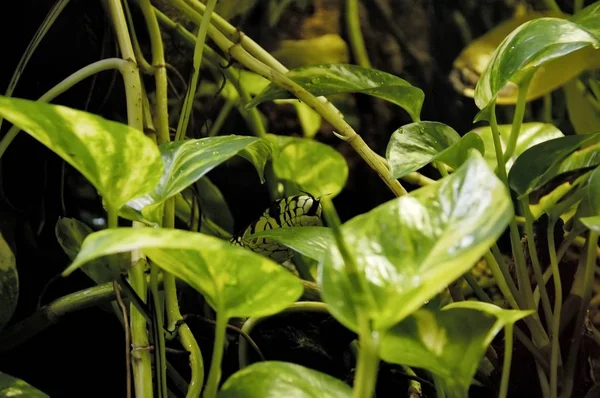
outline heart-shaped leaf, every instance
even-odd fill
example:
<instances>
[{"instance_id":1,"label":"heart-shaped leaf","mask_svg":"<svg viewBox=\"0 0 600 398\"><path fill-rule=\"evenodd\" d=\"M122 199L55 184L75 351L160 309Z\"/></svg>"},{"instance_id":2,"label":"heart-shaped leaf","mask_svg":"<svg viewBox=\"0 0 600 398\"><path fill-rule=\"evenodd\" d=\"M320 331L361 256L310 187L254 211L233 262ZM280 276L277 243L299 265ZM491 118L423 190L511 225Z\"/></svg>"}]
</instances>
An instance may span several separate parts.
<instances>
[{"instance_id":1,"label":"heart-shaped leaf","mask_svg":"<svg viewBox=\"0 0 600 398\"><path fill-rule=\"evenodd\" d=\"M513 207L507 188L490 170L479 152L471 150L469 159L451 175L402 197L390 201L345 223L342 228L344 237L354 257L366 290L364 300L360 304L371 319L375 330L385 330L400 321L420 307L449 284L468 271L502 233L513 215ZM357 324L354 294L344 262L336 247L332 246L320 262L319 275L323 298L336 318L351 330L357 331Z\"/></svg>"},{"instance_id":2,"label":"heart-shaped leaf","mask_svg":"<svg viewBox=\"0 0 600 398\"><path fill-rule=\"evenodd\" d=\"M423 91L404 80L393 75L381 71L348 64L319 64L291 70L285 75L315 96L325 96L342 93L361 93L381 98L397 105L406 110L414 122L419 120L424 97ZM252 100L247 106L252 107L268 100L295 98L291 93L271 83L268 87Z\"/></svg>"},{"instance_id":3,"label":"heart-shaped leaf","mask_svg":"<svg viewBox=\"0 0 600 398\"><path fill-rule=\"evenodd\" d=\"M128 266L131 262L131 256L126 254L121 254L103 257L89 262L81 267L82 271L97 284L101 284L113 281L118 279L121 273L126 272ZM91 228L82 222L72 218L61 218L56 224L55 229L55 233L58 242L71 261L75 259L85 238L94 232Z\"/></svg>"},{"instance_id":4,"label":"heart-shaped leaf","mask_svg":"<svg viewBox=\"0 0 600 398\"><path fill-rule=\"evenodd\" d=\"M217 396L219 398L279 398L283 397L306 398L340 398L352 396L352 389L342 381L328 375L296 364L277 361L267 361L253 364L237 372L226 381Z\"/></svg>"},{"instance_id":5,"label":"heart-shaped leaf","mask_svg":"<svg viewBox=\"0 0 600 398\"><path fill-rule=\"evenodd\" d=\"M302 190L310 193L316 197L324 195L336 196L344 188L348 175L348 167L346 161L342 155L330 146L310 139L279 136L270 136L269 138L276 148L273 158L273 170L279 179L293 182Z\"/></svg>"},{"instance_id":6,"label":"heart-shaped leaf","mask_svg":"<svg viewBox=\"0 0 600 398\"><path fill-rule=\"evenodd\" d=\"M482 152L484 151L483 143L479 137L474 134L468 134L461 138L455 130L442 123L425 121L412 123L404 126L395 131L389 141L386 152L386 157L394 178L401 178L436 160L440 160L454 168L460 166L467 156L470 148L474 148Z\"/></svg>"},{"instance_id":7,"label":"heart-shaped leaf","mask_svg":"<svg viewBox=\"0 0 600 398\"><path fill-rule=\"evenodd\" d=\"M16 397L39 398L49 398L49 396L40 391L26 382L22 380L4 373L0 372L0 397Z\"/></svg>"},{"instance_id":8,"label":"heart-shaped leaf","mask_svg":"<svg viewBox=\"0 0 600 398\"><path fill-rule=\"evenodd\" d=\"M505 326L513 323L533 313L533 311L504 310L492 304L474 302L460 302L448 305L438 311L423 308L415 312L383 335L380 348L380 356L386 361L425 369L442 378L449 397L461 398L466 397L471 382L484 353L496 334Z\"/></svg>"},{"instance_id":9,"label":"heart-shaped leaf","mask_svg":"<svg viewBox=\"0 0 600 398\"><path fill-rule=\"evenodd\" d=\"M0 232L0 319L0 331L9 322L17 305L19 294L19 280L15 257L10 247ZM0 392L2 391L0 382Z\"/></svg>"},{"instance_id":10,"label":"heart-shaped leaf","mask_svg":"<svg viewBox=\"0 0 600 398\"><path fill-rule=\"evenodd\" d=\"M517 28L503 40L494 53L484 72L478 81L475 91L475 102L480 109L484 109L493 101L509 82L519 85L523 77L541 66L581 50L577 57L574 55L570 57L560 71L564 80L560 81L557 87L581 73L590 63L590 59L594 50L600 47L600 40L588 31L568 20L556 18L539 18L527 22Z\"/></svg>"},{"instance_id":11,"label":"heart-shaped leaf","mask_svg":"<svg viewBox=\"0 0 600 398\"><path fill-rule=\"evenodd\" d=\"M177 194L201 178L217 166L236 155L240 155L252 162L261 176L266 162L271 152L270 144L266 141L258 138L231 135L190 140L170 142L160 146L164 169L159 182L150 193L136 198L128 202L122 213L124 217L140 221L145 221L152 225L158 225L162 222L163 206L165 201Z\"/></svg>"},{"instance_id":12,"label":"heart-shaped leaf","mask_svg":"<svg viewBox=\"0 0 600 398\"><path fill-rule=\"evenodd\" d=\"M506 163L506 169L509 171L517 157L527 149L540 143L555 138L564 137L563 133L552 124L534 122L532 123L523 123L519 135L514 154ZM483 141L485 149L484 157L491 169L495 169L497 166L495 150L491 128L487 126L474 129L472 132L478 134ZM500 136L503 152L510 136L511 125L499 125Z\"/></svg>"},{"instance_id":13,"label":"heart-shaped leaf","mask_svg":"<svg viewBox=\"0 0 600 398\"><path fill-rule=\"evenodd\" d=\"M173 274L201 293L215 310L223 313L225 318L236 317L267 316L279 312L300 297L303 289L300 281L284 268L265 257L211 236L182 230L155 228L117 228L93 233L86 238L78 255L74 261L62 274L67 275L85 263L106 255L130 251L140 249L162 269Z\"/></svg>"},{"instance_id":14,"label":"heart-shaped leaf","mask_svg":"<svg viewBox=\"0 0 600 398\"><path fill-rule=\"evenodd\" d=\"M600 133L595 133L586 135L568 136L549 140L536 145L528 149L517 158L510 171L508 178L510 187L520 196L527 195L561 173L574 170L583 166L588 167L598 160L597 150L585 150L570 158L568 157L582 147L592 147L600 138Z\"/></svg>"},{"instance_id":15,"label":"heart-shaped leaf","mask_svg":"<svg viewBox=\"0 0 600 398\"><path fill-rule=\"evenodd\" d=\"M27 100L0 96L0 115L32 136L57 154L84 175L99 192L108 206L114 209L119 209L130 199L147 193L158 183L162 170L162 164L157 146L140 131L123 124L107 120L96 115L66 107Z\"/></svg>"}]
</instances>

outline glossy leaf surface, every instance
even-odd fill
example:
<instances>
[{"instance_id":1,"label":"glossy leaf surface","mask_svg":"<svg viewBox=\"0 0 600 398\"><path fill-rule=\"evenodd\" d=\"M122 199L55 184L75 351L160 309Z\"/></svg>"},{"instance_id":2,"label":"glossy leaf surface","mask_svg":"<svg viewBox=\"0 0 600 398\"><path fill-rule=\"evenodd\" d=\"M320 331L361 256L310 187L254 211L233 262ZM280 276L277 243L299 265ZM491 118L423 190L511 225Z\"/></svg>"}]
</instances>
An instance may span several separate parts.
<instances>
[{"instance_id":1,"label":"glossy leaf surface","mask_svg":"<svg viewBox=\"0 0 600 398\"><path fill-rule=\"evenodd\" d=\"M452 128L442 123L424 121L405 125L394 132L387 146L386 155L392 174L395 178L400 178L438 159L454 168L460 166L467 156L470 148L474 148L483 153L483 144L480 138L473 134L468 134L461 138L459 134Z\"/></svg>"},{"instance_id":2,"label":"glossy leaf surface","mask_svg":"<svg viewBox=\"0 0 600 398\"><path fill-rule=\"evenodd\" d=\"M224 311L224 316L230 317L266 316L279 312L300 297L303 288L299 280L283 267L267 258L218 238L202 234L180 230L156 228L118 228L93 233L87 237L77 257L62 275L67 275L85 263L106 255L140 249L164 270L173 274L204 295L211 306L217 311Z\"/></svg>"},{"instance_id":3,"label":"glossy leaf surface","mask_svg":"<svg viewBox=\"0 0 600 398\"><path fill-rule=\"evenodd\" d=\"M125 217L136 220L145 221L153 225L158 225L162 222L163 206L165 201L177 194L201 178L214 168L236 155L240 155L252 162L261 176L266 162L271 152L270 144L264 140L253 137L231 135L166 143L160 146L164 169L159 182L150 193L136 198L128 202L122 214Z\"/></svg>"},{"instance_id":4,"label":"glossy leaf surface","mask_svg":"<svg viewBox=\"0 0 600 398\"><path fill-rule=\"evenodd\" d=\"M424 95L423 91L404 80L393 75L373 69L363 68L355 65L345 64L322 64L297 68L290 71L285 75L315 96L325 96L342 93L361 93L377 97L396 104L406 110L414 121L419 120ZM271 83L267 88L251 101L248 106L255 106L268 100L295 98L291 93Z\"/></svg>"},{"instance_id":5,"label":"glossy leaf surface","mask_svg":"<svg viewBox=\"0 0 600 398\"><path fill-rule=\"evenodd\" d=\"M531 123L523 123L520 131L515 149L514 154L506 163L506 169L509 171L517 157L527 149L540 143L555 138L564 137L563 133L552 124L533 122ZM478 134L483 141L485 149L484 157L491 169L495 169L497 165L495 150L491 128L487 126L474 129L472 132ZM500 141L502 145L503 153L510 136L512 125L499 125L500 137Z\"/></svg>"},{"instance_id":6,"label":"glossy leaf surface","mask_svg":"<svg viewBox=\"0 0 600 398\"><path fill-rule=\"evenodd\" d=\"M217 396L219 398L278 398L283 397L306 398L343 398L352 396L352 388L340 380L328 375L293 363L274 361L267 361L253 364L237 372L226 381Z\"/></svg>"},{"instance_id":7,"label":"glossy leaf surface","mask_svg":"<svg viewBox=\"0 0 600 398\"><path fill-rule=\"evenodd\" d=\"M508 176L510 187L520 195L528 194L561 173L574 170L592 165L600 159L600 154L596 149L582 151L578 151L579 147L592 145L600 140L600 133L583 135L569 136L553 139L543 142L528 149L517 158Z\"/></svg>"},{"instance_id":8,"label":"glossy leaf surface","mask_svg":"<svg viewBox=\"0 0 600 398\"><path fill-rule=\"evenodd\" d=\"M390 362L429 370L443 380L450 397L462 398L466 396L476 370L487 348L495 336L505 325L514 323L528 315L533 311L504 310L492 304L472 301L451 304L438 311L421 308L383 335L380 350L381 358Z\"/></svg>"},{"instance_id":9,"label":"glossy leaf surface","mask_svg":"<svg viewBox=\"0 0 600 398\"><path fill-rule=\"evenodd\" d=\"M141 132L124 124L113 122L93 114L61 106L26 100L0 96L0 115L32 136L58 155L84 175L99 192L107 204L118 210L129 200L148 192L158 183L162 170L162 164L159 151L155 144Z\"/></svg>"},{"instance_id":10,"label":"glossy leaf surface","mask_svg":"<svg viewBox=\"0 0 600 398\"><path fill-rule=\"evenodd\" d=\"M527 22L517 28L503 40L494 53L484 72L478 81L475 91L475 102L480 109L484 109L493 101L509 82L520 84L522 78L541 66L588 47L592 51L600 47L600 40L586 30L574 23L564 19L554 18L539 18ZM561 70L564 80L559 82L559 86L582 72L581 66L587 66L588 62L577 62L571 57ZM591 56L582 51L581 53L585 60Z\"/></svg>"},{"instance_id":11,"label":"glossy leaf surface","mask_svg":"<svg viewBox=\"0 0 600 398\"><path fill-rule=\"evenodd\" d=\"M363 306L372 320L374 330L385 330L406 317L471 268L480 257L502 233L513 215L513 207L507 189L488 167L479 152L471 150L469 160L449 176L400 198L392 200L345 223L342 228L345 240L355 258L359 273L358 278L362 278L366 287L366 296L358 303L341 256L336 247L331 247L321 261L319 269L319 281L322 287L322 295L334 316L351 330L357 331L356 305Z\"/></svg>"},{"instance_id":12,"label":"glossy leaf surface","mask_svg":"<svg viewBox=\"0 0 600 398\"><path fill-rule=\"evenodd\" d=\"M278 136L269 136L276 148L273 157L273 170L279 179L293 182L301 189L317 197L324 195L336 196L344 187L348 176L348 167L346 161L342 155L330 146L310 139Z\"/></svg>"}]
</instances>

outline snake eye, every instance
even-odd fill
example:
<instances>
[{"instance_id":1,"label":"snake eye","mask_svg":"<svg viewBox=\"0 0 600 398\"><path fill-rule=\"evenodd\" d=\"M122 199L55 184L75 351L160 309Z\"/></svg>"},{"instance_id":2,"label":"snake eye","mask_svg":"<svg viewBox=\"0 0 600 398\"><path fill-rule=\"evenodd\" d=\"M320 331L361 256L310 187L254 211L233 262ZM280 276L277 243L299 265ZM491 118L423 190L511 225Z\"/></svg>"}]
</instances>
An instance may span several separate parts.
<instances>
[{"instance_id":1,"label":"snake eye","mask_svg":"<svg viewBox=\"0 0 600 398\"><path fill-rule=\"evenodd\" d=\"M279 217L281 212L281 208L279 202L280 201L273 203L270 207L268 211L269 216L275 219L279 219L277 218Z\"/></svg>"}]
</instances>

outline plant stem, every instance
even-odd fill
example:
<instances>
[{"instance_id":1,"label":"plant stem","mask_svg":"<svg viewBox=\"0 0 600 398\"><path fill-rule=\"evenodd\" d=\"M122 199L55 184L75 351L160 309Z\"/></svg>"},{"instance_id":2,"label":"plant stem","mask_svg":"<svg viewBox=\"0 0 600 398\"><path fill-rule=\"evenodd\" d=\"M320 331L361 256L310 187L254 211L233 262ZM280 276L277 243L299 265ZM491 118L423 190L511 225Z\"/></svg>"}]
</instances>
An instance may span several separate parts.
<instances>
[{"instance_id":1,"label":"plant stem","mask_svg":"<svg viewBox=\"0 0 600 398\"><path fill-rule=\"evenodd\" d=\"M120 69L124 80L126 97L128 125L143 132L142 85L122 5L119 0L106 0L122 57L126 62ZM135 396L152 398L153 394L152 371L151 357L149 351L144 349L132 351L135 389ZM140 251L132 251L132 265L129 271L129 278L131 286L145 304L147 296L147 284L144 272L145 261L140 261L143 257ZM146 328L146 320L133 304L130 307L132 343L133 348L143 348L149 345L148 332ZM133 222L133 227L141 227L140 223Z\"/></svg>"},{"instance_id":2,"label":"plant stem","mask_svg":"<svg viewBox=\"0 0 600 398\"><path fill-rule=\"evenodd\" d=\"M160 268L155 264L151 262L150 288L153 302L155 321L153 326L155 339L155 368L156 368L159 397L167 397L166 359L165 338L163 329L164 321L164 308L162 298L159 291L158 274L159 276Z\"/></svg>"},{"instance_id":3,"label":"plant stem","mask_svg":"<svg viewBox=\"0 0 600 398\"><path fill-rule=\"evenodd\" d=\"M563 389L561 392L561 398L569 398L573 389L577 358L582 335L582 329L584 325L585 317L589 303L591 299L594 280L594 272L597 256L597 252L596 248L598 240L598 234L590 230L588 234L587 241L586 260L584 278L584 290L583 297L576 320L571 344L569 348L565 374L565 380Z\"/></svg>"},{"instance_id":4,"label":"plant stem","mask_svg":"<svg viewBox=\"0 0 600 398\"><path fill-rule=\"evenodd\" d=\"M248 68L264 77L280 87L288 91L305 103L318 113L333 126L339 136L353 148L378 175L396 196L401 196L408 193L397 180L392 177L386 164L379 159L378 155L371 150L364 141L344 119L339 111L330 103L314 96L302 87L287 77L280 71L266 65L246 51L243 47L231 41L212 25L209 29L210 36L220 48ZM172 0L172 4L187 16L200 23L200 15L181 0ZM196 5L200 2L192 2Z\"/></svg>"},{"instance_id":5,"label":"plant stem","mask_svg":"<svg viewBox=\"0 0 600 398\"><path fill-rule=\"evenodd\" d=\"M213 348L213 352L211 364L206 386L203 396L205 398L215 398L216 396L221 376L221 364L223 355L227 322L228 324L228 318L224 315L225 311L221 309L218 309L216 318L215 337Z\"/></svg>"},{"instance_id":6,"label":"plant stem","mask_svg":"<svg viewBox=\"0 0 600 398\"><path fill-rule=\"evenodd\" d=\"M131 398L131 345L130 338L129 323L126 306L125 305L120 294L118 282L113 280L113 289L115 292L115 296L120 309L121 309L125 334L125 346L126 378L126 397Z\"/></svg>"},{"instance_id":7,"label":"plant stem","mask_svg":"<svg viewBox=\"0 0 600 398\"><path fill-rule=\"evenodd\" d=\"M359 345L358 364L357 362L353 391L353 398L369 398L373 396L377 377L377 372L379 359L378 355L379 347L379 332L372 331L370 321L364 312L358 315L359 321Z\"/></svg>"},{"instance_id":8,"label":"plant stem","mask_svg":"<svg viewBox=\"0 0 600 398\"><path fill-rule=\"evenodd\" d=\"M435 389L437 398L445 398L446 396L445 391L444 384L440 376L432 375L434 380Z\"/></svg>"},{"instance_id":9,"label":"plant stem","mask_svg":"<svg viewBox=\"0 0 600 398\"><path fill-rule=\"evenodd\" d=\"M574 13L576 13L582 9L584 5L585 1L583 0L575 0L574 3ZM553 2L555 1L553 0L551 1ZM548 0L546 1L550 1L551 0ZM558 9L558 6L557 7Z\"/></svg>"},{"instance_id":10,"label":"plant stem","mask_svg":"<svg viewBox=\"0 0 600 398\"><path fill-rule=\"evenodd\" d=\"M221 129L225 121L234 107L234 103L232 101L226 100L210 128L207 135L209 137L213 137L217 135Z\"/></svg>"},{"instance_id":11,"label":"plant stem","mask_svg":"<svg viewBox=\"0 0 600 398\"><path fill-rule=\"evenodd\" d=\"M185 138L197 86L202 59L207 33L210 26L210 19L213 11L216 4L216 0L207 0L207 6L200 22L195 44L192 73L184 102L177 127L176 140L181 140Z\"/></svg>"},{"instance_id":12,"label":"plant stem","mask_svg":"<svg viewBox=\"0 0 600 398\"><path fill-rule=\"evenodd\" d=\"M108 58L91 64L84 67L70 75L40 97L39 97L37 101L42 102L49 102L75 85L85 79L97 73L108 70L117 69L123 74L125 70L124 66L128 63L121 58ZM12 126L0 142L0 158L2 157L8 147L20 131L19 127Z\"/></svg>"},{"instance_id":13,"label":"plant stem","mask_svg":"<svg viewBox=\"0 0 600 398\"><path fill-rule=\"evenodd\" d=\"M55 300L51 303L39 308L37 311L22 321L6 328L0 334L0 352L4 352L16 348L23 343L42 332L52 325L58 323L62 316L84 309L105 303L112 302L116 297L112 282L81 290Z\"/></svg>"},{"instance_id":14,"label":"plant stem","mask_svg":"<svg viewBox=\"0 0 600 398\"><path fill-rule=\"evenodd\" d=\"M513 323L508 323L505 327L505 353L503 362L502 375L499 395L497 396L500 398L505 398L507 397L510 374L511 363L512 361L513 339Z\"/></svg>"},{"instance_id":15,"label":"plant stem","mask_svg":"<svg viewBox=\"0 0 600 398\"><path fill-rule=\"evenodd\" d=\"M359 7L359 0L346 0L346 24L348 36L354 57L360 67L371 68L371 66L361 30L360 24Z\"/></svg>"},{"instance_id":16,"label":"plant stem","mask_svg":"<svg viewBox=\"0 0 600 398\"><path fill-rule=\"evenodd\" d=\"M504 162L508 161L513 156L514 152L520 132L527 101L527 94L529 86L535 70L534 70L524 77L519 85L517 101L510 135L504 154Z\"/></svg>"},{"instance_id":17,"label":"plant stem","mask_svg":"<svg viewBox=\"0 0 600 398\"><path fill-rule=\"evenodd\" d=\"M543 97L543 121L546 123L552 124L553 121L552 116L552 95L549 93Z\"/></svg>"},{"instance_id":18,"label":"plant stem","mask_svg":"<svg viewBox=\"0 0 600 398\"><path fill-rule=\"evenodd\" d=\"M548 325L552 324L553 313L552 312L550 301L546 288L535 242L533 227L533 219L529 207L529 197L527 194L521 201L524 215L526 220L525 227L527 238L527 242L535 278L540 294L542 305L546 319ZM534 308L538 308L536 304Z\"/></svg>"},{"instance_id":19,"label":"plant stem","mask_svg":"<svg viewBox=\"0 0 600 398\"><path fill-rule=\"evenodd\" d=\"M558 371L560 351L559 340L559 333L562 302L562 283L560 277L560 272L557 260L554 239L554 228L556 220L550 220L547 229L547 240L550 259L550 265L552 269L555 289L555 299L554 310L551 333L551 344L550 379L550 398L556 398L558 395Z\"/></svg>"},{"instance_id":20,"label":"plant stem","mask_svg":"<svg viewBox=\"0 0 600 398\"><path fill-rule=\"evenodd\" d=\"M180 312L177 295L176 284L176 280L173 274L164 271L163 280L167 319L167 330L177 330L179 341L190 354L189 358L191 371L191 378L187 395L188 398L196 397L200 396L204 382L204 367L203 358L197 342L187 324L179 324L183 318ZM166 228L174 228L174 198L166 200L164 212L163 225Z\"/></svg>"}]
</instances>

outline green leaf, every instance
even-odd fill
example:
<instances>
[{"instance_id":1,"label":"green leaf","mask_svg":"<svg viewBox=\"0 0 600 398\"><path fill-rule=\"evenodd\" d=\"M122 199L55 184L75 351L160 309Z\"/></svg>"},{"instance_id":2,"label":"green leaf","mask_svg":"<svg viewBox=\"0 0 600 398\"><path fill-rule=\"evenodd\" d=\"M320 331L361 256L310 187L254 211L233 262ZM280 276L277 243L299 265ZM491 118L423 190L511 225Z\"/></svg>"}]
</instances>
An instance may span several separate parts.
<instances>
[{"instance_id":1,"label":"green leaf","mask_svg":"<svg viewBox=\"0 0 600 398\"><path fill-rule=\"evenodd\" d=\"M198 195L203 219L208 219L213 221L220 227L229 233L233 233L234 225L234 220L228 205L223 195L217 186L208 179L208 177L204 177L197 181Z\"/></svg>"},{"instance_id":2,"label":"green leaf","mask_svg":"<svg viewBox=\"0 0 600 398\"><path fill-rule=\"evenodd\" d=\"M600 216L592 216L590 217L586 217L580 218L580 220L586 227L595 232L599 234L600 234Z\"/></svg>"},{"instance_id":3,"label":"green leaf","mask_svg":"<svg viewBox=\"0 0 600 398\"><path fill-rule=\"evenodd\" d=\"M350 56L348 46L345 40L337 34L332 33L329 33L318 36L299 40L281 40L278 45L278 48L272 52L273 56L288 68L293 69L310 65L325 64L347 64L350 60Z\"/></svg>"},{"instance_id":4,"label":"green leaf","mask_svg":"<svg viewBox=\"0 0 600 398\"><path fill-rule=\"evenodd\" d=\"M341 93L361 93L377 97L393 103L405 109L415 122L419 119L424 97L423 91L404 80L393 75L378 70L365 68L348 64L320 64L291 70L285 75L315 96L326 96ZM295 98L291 93L271 83L268 87L250 102L246 107L252 107L268 100Z\"/></svg>"},{"instance_id":5,"label":"green leaf","mask_svg":"<svg viewBox=\"0 0 600 398\"><path fill-rule=\"evenodd\" d=\"M587 188L587 194L591 209L595 214L600 216L600 167L596 167L590 176L589 181Z\"/></svg>"},{"instance_id":6,"label":"green leaf","mask_svg":"<svg viewBox=\"0 0 600 398\"><path fill-rule=\"evenodd\" d=\"M107 120L96 115L62 106L0 96L0 115L32 136L57 154L85 176L99 192L109 207L120 209L128 200L147 193L158 183L162 170L162 164L159 151L154 143L140 131L123 124Z\"/></svg>"},{"instance_id":7,"label":"green leaf","mask_svg":"<svg viewBox=\"0 0 600 398\"><path fill-rule=\"evenodd\" d=\"M596 1L596 2L588 6L581 10L571 17L571 21L575 23L584 28L591 33L600 40L600 3Z\"/></svg>"},{"instance_id":8,"label":"green leaf","mask_svg":"<svg viewBox=\"0 0 600 398\"><path fill-rule=\"evenodd\" d=\"M219 398L279 398L283 397L306 398L335 398L352 397L352 388L340 380L328 375L296 364L276 361L267 361L253 364L237 372L226 381L217 396Z\"/></svg>"},{"instance_id":9,"label":"green leaf","mask_svg":"<svg viewBox=\"0 0 600 398\"><path fill-rule=\"evenodd\" d=\"M133 220L144 221L152 225L159 225L162 221L164 202L180 192L201 178L217 166L236 155L242 156L254 164L261 177L264 166L271 151L270 144L266 141L259 138L231 135L165 143L160 148L164 169L159 182L150 193L136 198L128 202L125 209L121 212L122 216Z\"/></svg>"},{"instance_id":10,"label":"green leaf","mask_svg":"<svg viewBox=\"0 0 600 398\"><path fill-rule=\"evenodd\" d=\"M527 149L542 142L555 138L564 137L563 133L552 124L534 122L532 123L523 123L518 138L514 154L506 163L506 169L509 171L517 157ZM472 132L478 134L483 141L485 149L484 158L492 170L497 167L496 156L491 127L487 126L474 129ZM504 150L510 137L511 125L499 125L500 135L500 141Z\"/></svg>"},{"instance_id":11,"label":"green leaf","mask_svg":"<svg viewBox=\"0 0 600 398\"><path fill-rule=\"evenodd\" d=\"M336 244L330 228L314 226L305 226L301 227L279 228L262 231L248 236L247 239L262 238L266 238L271 239L309 258L319 261L331 245Z\"/></svg>"},{"instance_id":12,"label":"green leaf","mask_svg":"<svg viewBox=\"0 0 600 398\"><path fill-rule=\"evenodd\" d=\"M577 134L584 134L595 131L600 130L600 109L592 102L596 101L581 80L574 79L563 86L569 118Z\"/></svg>"},{"instance_id":13,"label":"green leaf","mask_svg":"<svg viewBox=\"0 0 600 398\"><path fill-rule=\"evenodd\" d=\"M524 76L542 66L567 55L588 47L596 49L600 47L600 40L574 23L567 20L556 18L539 18L524 23L507 36L497 48L485 70L479 79L475 91L475 102L480 109L484 109L493 101L509 82L519 85ZM569 80L579 74L584 63L580 62L574 64L569 68L564 68L560 71L563 79ZM588 54L584 55L589 58Z\"/></svg>"},{"instance_id":14,"label":"green leaf","mask_svg":"<svg viewBox=\"0 0 600 398\"><path fill-rule=\"evenodd\" d=\"M4 373L0 372L0 397L13 397L20 398L18 397L35 398L49 398L49 396L40 391L26 382L22 380Z\"/></svg>"},{"instance_id":15,"label":"green leaf","mask_svg":"<svg viewBox=\"0 0 600 398\"><path fill-rule=\"evenodd\" d=\"M128 266L131 262L131 256L126 254L108 256L94 260L82 266L81 270L97 284L101 284L113 281L119 279L120 274L126 272ZM56 223L55 230L55 234L60 245L71 261L76 258L83 242L87 236L93 233L92 229L82 222L72 218L62 218Z\"/></svg>"},{"instance_id":16,"label":"green leaf","mask_svg":"<svg viewBox=\"0 0 600 398\"><path fill-rule=\"evenodd\" d=\"M358 277L363 279L367 294L357 303L342 257L336 247L332 246L320 262L319 275L323 298L336 318L351 330L357 331L356 305L361 305L371 319L375 330L384 330L399 322L420 307L461 275L466 273L503 232L513 215L513 207L507 188L490 170L477 150L471 150L469 159L451 175L402 197L390 201L365 214L356 217L345 223L342 228L345 239L355 258L359 271Z\"/></svg>"},{"instance_id":17,"label":"green leaf","mask_svg":"<svg viewBox=\"0 0 600 398\"><path fill-rule=\"evenodd\" d=\"M466 158L470 148L474 148L483 153L483 143L479 137L474 134L468 134L461 138L455 130L442 123L425 121L412 123L404 126L395 131L389 141L386 152L386 157L394 178L400 178L436 160L440 160L454 168L460 166Z\"/></svg>"},{"instance_id":18,"label":"green leaf","mask_svg":"<svg viewBox=\"0 0 600 398\"><path fill-rule=\"evenodd\" d=\"M118 228L93 233L86 238L77 257L63 273L64 277L85 263L106 255L141 249L148 257L164 270L171 273L204 295L210 305L217 311L223 311L225 317L267 316L279 312L300 297L303 288L299 280L283 267L269 259L253 252L231 244L221 239L199 233L173 229L151 228Z\"/></svg>"},{"instance_id":19,"label":"green leaf","mask_svg":"<svg viewBox=\"0 0 600 398\"><path fill-rule=\"evenodd\" d=\"M442 379L450 397L467 397L469 387L479 364L487 348L495 336L503 327L527 316L534 311L504 310L494 305L481 302L468 301L451 304L438 311L423 308L417 311L383 335L380 348L381 358L388 362L426 369Z\"/></svg>"},{"instance_id":20,"label":"green leaf","mask_svg":"<svg viewBox=\"0 0 600 398\"><path fill-rule=\"evenodd\" d=\"M328 145L310 139L270 135L269 139L273 142L276 149L273 156L273 169L278 178L282 180L292 181L304 191L309 192L316 197L327 195L333 197L340 193L346 182L348 175L348 167L345 159L340 153Z\"/></svg>"},{"instance_id":21,"label":"green leaf","mask_svg":"<svg viewBox=\"0 0 600 398\"><path fill-rule=\"evenodd\" d=\"M574 170L582 166L589 167L598 157L594 151L585 150L580 153L576 153L579 148L596 142L600 137L600 133L595 133L586 135L568 136L549 140L536 145L528 149L517 158L510 171L508 178L510 187L520 196L527 195L561 173ZM569 156L575 153L572 157Z\"/></svg>"},{"instance_id":22,"label":"green leaf","mask_svg":"<svg viewBox=\"0 0 600 398\"><path fill-rule=\"evenodd\" d=\"M16 308L19 295L19 280L15 257L10 247L0 232L0 320L0 331L9 322ZM0 394L2 388L0 382Z\"/></svg>"}]
</instances>

